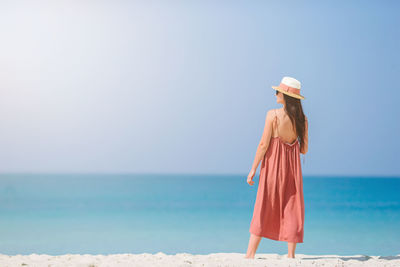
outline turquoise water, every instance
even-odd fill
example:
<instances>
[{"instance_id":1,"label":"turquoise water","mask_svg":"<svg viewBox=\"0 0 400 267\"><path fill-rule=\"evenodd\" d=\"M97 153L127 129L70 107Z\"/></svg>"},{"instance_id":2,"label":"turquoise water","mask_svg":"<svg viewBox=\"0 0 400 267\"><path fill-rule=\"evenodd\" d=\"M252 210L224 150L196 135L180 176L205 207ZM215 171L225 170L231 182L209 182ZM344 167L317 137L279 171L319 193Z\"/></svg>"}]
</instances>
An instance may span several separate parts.
<instances>
[{"instance_id":1,"label":"turquoise water","mask_svg":"<svg viewBox=\"0 0 400 267\"><path fill-rule=\"evenodd\" d=\"M128 174L124 175L98 174L0 174L0 253L12 255L18 254L43 253L54 255L70 253L89 254L133 253L156 253L160 251L168 254L185 253L205 254L219 252L232 252L245 253L248 245L249 229L258 183L258 174L252 187L246 183L246 175L156 175ZM355 254L378 255L395 255L400 253L400 178L328 177L303 177L305 204L304 243L297 244L296 253L313 254L330 254L351 255ZM287 243L263 238L257 253L287 253Z\"/></svg>"}]
</instances>

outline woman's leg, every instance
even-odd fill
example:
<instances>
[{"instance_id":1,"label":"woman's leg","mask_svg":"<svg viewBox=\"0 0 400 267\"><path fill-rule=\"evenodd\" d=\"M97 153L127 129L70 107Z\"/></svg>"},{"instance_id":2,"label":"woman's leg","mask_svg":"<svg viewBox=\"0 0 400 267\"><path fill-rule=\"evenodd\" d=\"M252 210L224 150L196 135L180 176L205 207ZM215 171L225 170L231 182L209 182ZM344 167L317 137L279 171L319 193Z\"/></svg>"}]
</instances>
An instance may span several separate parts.
<instances>
[{"instance_id":1,"label":"woman's leg","mask_svg":"<svg viewBox=\"0 0 400 267\"><path fill-rule=\"evenodd\" d=\"M295 258L295 251L296 245L297 243L288 242L288 258Z\"/></svg>"},{"instance_id":2,"label":"woman's leg","mask_svg":"<svg viewBox=\"0 0 400 267\"><path fill-rule=\"evenodd\" d=\"M255 254L262 237L261 236L253 235L255 234L250 234L250 236L247 253L245 257L246 258L254 258Z\"/></svg>"}]
</instances>

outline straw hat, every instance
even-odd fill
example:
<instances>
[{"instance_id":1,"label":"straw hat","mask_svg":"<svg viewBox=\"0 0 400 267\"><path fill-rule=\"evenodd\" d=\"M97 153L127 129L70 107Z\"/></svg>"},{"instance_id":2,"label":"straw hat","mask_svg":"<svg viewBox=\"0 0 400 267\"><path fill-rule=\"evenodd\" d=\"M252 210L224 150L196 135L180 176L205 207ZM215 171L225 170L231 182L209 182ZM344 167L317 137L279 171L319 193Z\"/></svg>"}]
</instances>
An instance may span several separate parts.
<instances>
[{"instance_id":1,"label":"straw hat","mask_svg":"<svg viewBox=\"0 0 400 267\"><path fill-rule=\"evenodd\" d=\"M279 86L272 86L273 89L281 92L292 97L299 99L305 99L305 97L301 95L300 96L300 91L301 85L300 81L296 80L295 78L289 77L283 77L283 78Z\"/></svg>"}]
</instances>

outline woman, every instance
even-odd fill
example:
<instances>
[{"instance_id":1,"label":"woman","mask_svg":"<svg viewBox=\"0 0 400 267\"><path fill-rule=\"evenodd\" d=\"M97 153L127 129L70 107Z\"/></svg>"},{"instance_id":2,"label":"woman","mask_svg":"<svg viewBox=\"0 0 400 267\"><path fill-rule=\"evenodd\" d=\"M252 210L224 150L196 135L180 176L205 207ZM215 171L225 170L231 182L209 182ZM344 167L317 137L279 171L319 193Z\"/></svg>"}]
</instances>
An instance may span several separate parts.
<instances>
[{"instance_id":1,"label":"woman","mask_svg":"<svg viewBox=\"0 0 400 267\"><path fill-rule=\"evenodd\" d=\"M271 86L276 91L277 101L284 106L279 109L273 109L267 112L264 129L251 170L246 181L251 185L255 184L253 179L259 163L262 159L258 189L249 231L250 237L246 258L254 258L257 248L262 237L274 240L288 242L288 258L295 258L296 243L303 243L304 211L304 205L302 175L300 153L306 154L308 150L308 121L303 112L301 101L305 97L300 94L301 83L292 77L284 77L279 86Z\"/></svg>"}]
</instances>

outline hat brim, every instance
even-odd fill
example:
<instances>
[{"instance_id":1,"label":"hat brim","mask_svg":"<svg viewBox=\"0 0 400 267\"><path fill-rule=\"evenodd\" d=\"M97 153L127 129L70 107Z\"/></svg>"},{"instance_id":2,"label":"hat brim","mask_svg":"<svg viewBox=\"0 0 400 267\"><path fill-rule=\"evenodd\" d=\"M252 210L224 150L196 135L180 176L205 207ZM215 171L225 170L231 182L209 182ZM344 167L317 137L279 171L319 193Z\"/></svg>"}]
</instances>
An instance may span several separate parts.
<instances>
[{"instance_id":1,"label":"hat brim","mask_svg":"<svg viewBox=\"0 0 400 267\"><path fill-rule=\"evenodd\" d=\"M292 93L290 92L288 92L284 90L277 86L272 86L273 89L281 92L292 97L299 99L305 99L305 97L301 95Z\"/></svg>"}]
</instances>

